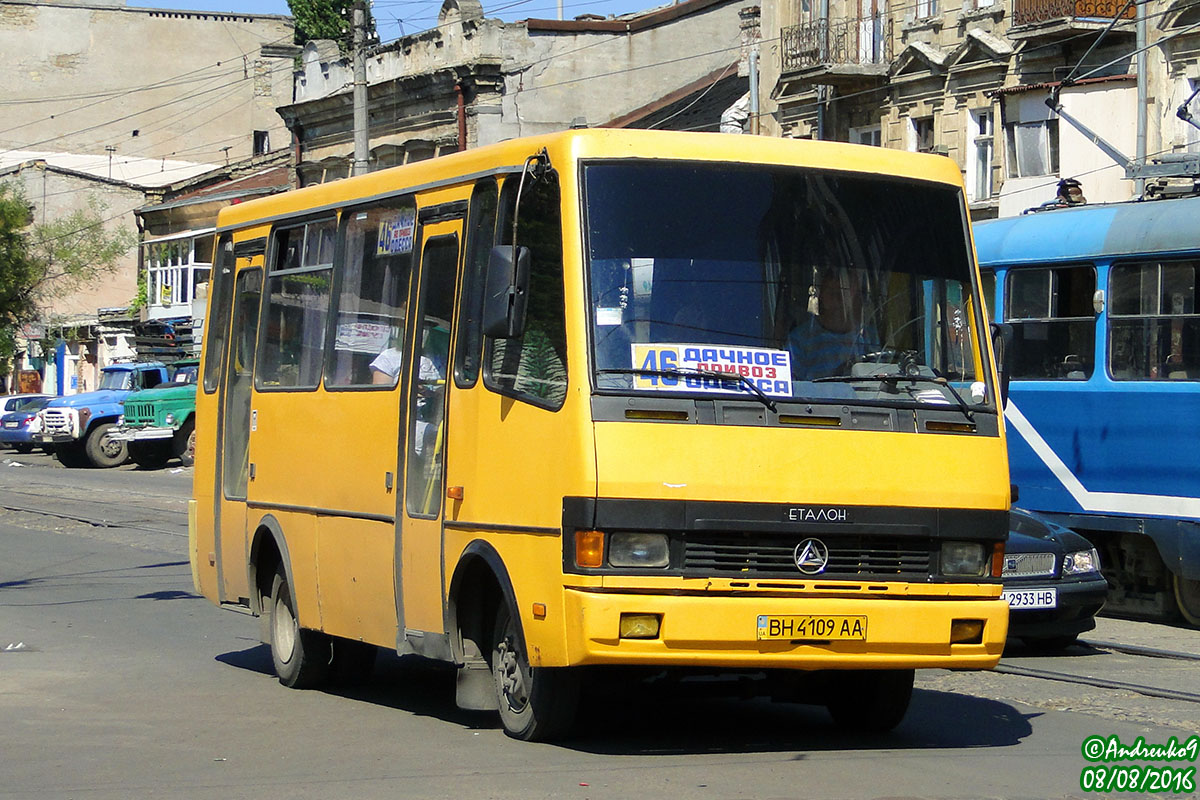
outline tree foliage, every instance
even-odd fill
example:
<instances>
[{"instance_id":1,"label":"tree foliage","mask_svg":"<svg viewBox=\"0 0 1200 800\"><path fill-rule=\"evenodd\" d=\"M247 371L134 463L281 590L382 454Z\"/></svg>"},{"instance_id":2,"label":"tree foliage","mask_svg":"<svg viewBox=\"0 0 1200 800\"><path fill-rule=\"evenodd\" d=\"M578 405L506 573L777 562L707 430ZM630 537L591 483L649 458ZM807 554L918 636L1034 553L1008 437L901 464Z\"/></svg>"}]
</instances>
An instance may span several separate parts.
<instances>
[{"instance_id":1,"label":"tree foliage","mask_svg":"<svg viewBox=\"0 0 1200 800\"><path fill-rule=\"evenodd\" d=\"M302 45L310 40L327 39L336 41L343 52L348 52L351 45L354 0L288 0L288 6L295 20L295 43ZM368 5L366 12L367 39L375 38L374 23Z\"/></svg>"},{"instance_id":2,"label":"tree foliage","mask_svg":"<svg viewBox=\"0 0 1200 800\"><path fill-rule=\"evenodd\" d=\"M89 198L88 207L65 214L43 224L33 224L32 209L22 190L12 184L0 184L0 341L11 336L21 324L38 319L46 302L75 291L115 271L121 258L136 244L136 235L127 228L112 230L105 228L105 207L95 198Z\"/></svg>"}]
</instances>

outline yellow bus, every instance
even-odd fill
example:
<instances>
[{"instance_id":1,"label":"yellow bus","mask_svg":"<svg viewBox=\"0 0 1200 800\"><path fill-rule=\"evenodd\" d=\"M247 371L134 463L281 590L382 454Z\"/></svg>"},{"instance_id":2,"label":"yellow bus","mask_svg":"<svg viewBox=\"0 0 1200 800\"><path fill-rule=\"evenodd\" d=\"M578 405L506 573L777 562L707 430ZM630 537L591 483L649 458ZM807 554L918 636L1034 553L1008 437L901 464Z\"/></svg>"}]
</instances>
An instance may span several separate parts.
<instances>
[{"instance_id":1,"label":"yellow bus","mask_svg":"<svg viewBox=\"0 0 1200 800\"><path fill-rule=\"evenodd\" d=\"M999 659L1008 624L999 579L1010 495L999 385L957 167L946 158L844 144L708 134L586 129L511 141L231 206L220 213L199 393L190 547L196 589L211 601L258 614L281 683L297 688L364 676L380 647L457 665L457 704L498 711L507 734L531 741L564 735L572 721L582 676L604 671L731 671L790 688L787 698L826 705L836 723L861 730L888 730L904 717L917 668L991 668Z\"/></svg>"}]
</instances>

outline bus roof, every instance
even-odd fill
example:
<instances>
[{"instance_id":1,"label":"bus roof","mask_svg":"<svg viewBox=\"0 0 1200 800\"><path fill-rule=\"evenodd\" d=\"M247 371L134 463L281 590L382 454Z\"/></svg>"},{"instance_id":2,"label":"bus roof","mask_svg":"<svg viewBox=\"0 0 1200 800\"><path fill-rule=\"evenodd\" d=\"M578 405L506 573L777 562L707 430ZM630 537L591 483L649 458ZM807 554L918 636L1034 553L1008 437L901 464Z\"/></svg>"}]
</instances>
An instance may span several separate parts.
<instances>
[{"instance_id":1,"label":"bus roof","mask_svg":"<svg viewBox=\"0 0 1200 800\"><path fill-rule=\"evenodd\" d=\"M980 266L1000 266L1014 264L1070 262L1084 259L1143 254L1178 253L1200 251L1200 196L1177 199L1090 205L1037 212L1019 216L978 222L972 227Z\"/></svg>"},{"instance_id":2,"label":"bus roof","mask_svg":"<svg viewBox=\"0 0 1200 800\"><path fill-rule=\"evenodd\" d=\"M950 158L863 145L742 135L615 129L583 129L512 140L284 193L229 206L220 212L218 228L225 230L279 218L454 182L468 182L483 175L520 170L526 157L547 147L553 161L565 151L573 161L590 158L648 158L796 166L909 177L961 186L961 172Z\"/></svg>"}]
</instances>

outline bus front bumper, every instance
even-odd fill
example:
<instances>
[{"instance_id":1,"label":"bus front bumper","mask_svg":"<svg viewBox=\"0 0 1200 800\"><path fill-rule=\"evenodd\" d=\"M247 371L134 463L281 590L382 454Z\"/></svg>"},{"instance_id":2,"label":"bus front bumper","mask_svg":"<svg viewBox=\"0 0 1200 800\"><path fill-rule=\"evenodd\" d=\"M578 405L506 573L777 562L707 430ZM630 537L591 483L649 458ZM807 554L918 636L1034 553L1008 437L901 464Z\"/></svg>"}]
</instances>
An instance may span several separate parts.
<instances>
[{"instance_id":1,"label":"bus front bumper","mask_svg":"<svg viewBox=\"0 0 1200 800\"><path fill-rule=\"evenodd\" d=\"M1008 604L1000 599L846 597L705 596L617 593L571 589L565 590L565 619L580 622L566 627L569 665L611 664L748 669L782 668L799 669L898 669L923 668L990 669L996 665L1002 653L1008 626ZM660 625L655 638L621 638L621 615L657 615ZM983 631L974 641L950 643L955 621L980 621ZM765 635L778 635L783 627L783 638L760 639L760 625Z\"/></svg>"}]
</instances>

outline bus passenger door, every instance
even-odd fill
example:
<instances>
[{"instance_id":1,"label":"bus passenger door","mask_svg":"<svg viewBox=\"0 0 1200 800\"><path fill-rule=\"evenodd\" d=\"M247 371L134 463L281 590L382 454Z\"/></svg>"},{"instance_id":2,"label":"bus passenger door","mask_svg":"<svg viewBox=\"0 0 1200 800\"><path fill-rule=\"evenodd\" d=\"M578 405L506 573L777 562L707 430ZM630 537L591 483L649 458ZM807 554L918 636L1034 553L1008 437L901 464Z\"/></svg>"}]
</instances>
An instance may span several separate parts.
<instances>
[{"instance_id":1,"label":"bus passenger door","mask_svg":"<svg viewBox=\"0 0 1200 800\"><path fill-rule=\"evenodd\" d=\"M249 471L248 445L251 422L251 397L262 284L262 268L257 266L237 273L233 303L233 315L221 413L220 452L220 485L216 487L217 521L216 549L220 579L220 597L222 602L234 602L249 596L246 524L246 502Z\"/></svg>"},{"instance_id":2,"label":"bus passenger door","mask_svg":"<svg viewBox=\"0 0 1200 800\"><path fill-rule=\"evenodd\" d=\"M423 646L421 633L444 633L443 604L445 582L442 541L445 476L446 407L453 382L449 377L450 340L457 281L461 218L424 225L416 310L410 327L411 357L406 366L406 393L403 487L403 508L397 545L399 560L399 597L404 634L417 652L429 652L430 642Z\"/></svg>"}]
</instances>

